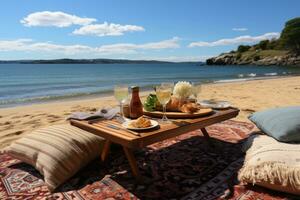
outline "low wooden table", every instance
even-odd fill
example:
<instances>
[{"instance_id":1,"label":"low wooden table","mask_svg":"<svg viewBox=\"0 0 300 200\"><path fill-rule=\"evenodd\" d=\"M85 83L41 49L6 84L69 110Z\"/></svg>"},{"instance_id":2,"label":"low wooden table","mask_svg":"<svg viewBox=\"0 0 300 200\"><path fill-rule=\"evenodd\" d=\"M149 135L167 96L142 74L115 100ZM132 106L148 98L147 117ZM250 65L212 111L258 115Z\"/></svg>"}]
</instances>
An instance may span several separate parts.
<instances>
[{"instance_id":1,"label":"low wooden table","mask_svg":"<svg viewBox=\"0 0 300 200\"><path fill-rule=\"evenodd\" d=\"M133 152L134 149L139 149L151 144L174 137L194 130L201 129L203 136L209 140L209 135L205 128L210 125L224 121L233 118L237 116L240 110L234 108L230 108L230 109L214 111L214 113L207 116L193 119L171 119L172 123L168 124L162 124L159 128L151 130L140 132L139 131L138 135L133 134L134 132L128 131L122 127L120 123L115 120L107 120L103 119L87 121L71 120L70 123L75 126L102 137L106 139L103 150L101 156L102 161L105 161L109 152L110 146L112 142L122 145L123 149L131 167L133 175L138 179L140 178L139 172ZM117 126L120 129L116 129Z\"/></svg>"}]
</instances>

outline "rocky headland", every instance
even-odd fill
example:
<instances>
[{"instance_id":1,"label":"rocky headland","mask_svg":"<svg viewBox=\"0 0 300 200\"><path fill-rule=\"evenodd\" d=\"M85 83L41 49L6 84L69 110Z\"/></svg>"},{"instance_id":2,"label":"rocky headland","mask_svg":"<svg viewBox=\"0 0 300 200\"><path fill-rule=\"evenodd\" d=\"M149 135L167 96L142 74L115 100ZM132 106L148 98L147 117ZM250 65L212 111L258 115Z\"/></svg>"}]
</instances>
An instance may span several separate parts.
<instances>
[{"instance_id":1,"label":"rocky headland","mask_svg":"<svg viewBox=\"0 0 300 200\"><path fill-rule=\"evenodd\" d=\"M279 38L273 38L269 40L262 40L257 44L251 45L240 45L237 49L232 51L228 53L224 53L218 56L210 58L206 60L207 65L269 65L292 66L300 66L300 17L296 17L286 22L284 28L281 33Z\"/></svg>"},{"instance_id":2,"label":"rocky headland","mask_svg":"<svg viewBox=\"0 0 300 200\"><path fill-rule=\"evenodd\" d=\"M267 56L259 56L258 54L250 55L240 55L236 53L225 53L218 56L207 59L206 62L207 65L259 65L266 66L270 65L291 66L300 66L300 58L299 54L298 56L294 54L287 54L277 55L271 56L273 55Z\"/></svg>"}]
</instances>

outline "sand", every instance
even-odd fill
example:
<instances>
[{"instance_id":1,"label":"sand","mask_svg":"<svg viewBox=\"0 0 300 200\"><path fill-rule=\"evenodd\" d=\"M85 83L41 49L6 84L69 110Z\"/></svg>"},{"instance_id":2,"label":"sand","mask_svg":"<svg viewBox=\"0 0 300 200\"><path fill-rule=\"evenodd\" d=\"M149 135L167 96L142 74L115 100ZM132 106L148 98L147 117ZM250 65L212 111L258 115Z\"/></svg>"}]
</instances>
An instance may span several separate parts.
<instances>
[{"instance_id":1,"label":"sand","mask_svg":"<svg viewBox=\"0 0 300 200\"><path fill-rule=\"evenodd\" d=\"M283 78L229 83L211 84L203 85L202 90L202 99L210 99L227 100L232 102L233 106L238 107L241 111L236 120L248 121L247 116L253 112L276 107L285 106L300 105L300 77L289 77ZM69 123L65 119L70 113L80 111L88 111L92 112L105 105L116 106L117 104L116 100L112 97L103 97L80 100L76 100L39 104L0 109L0 148L2 148L10 144L10 143L35 129L53 124ZM144 92L141 96L145 96L148 92Z\"/></svg>"}]
</instances>

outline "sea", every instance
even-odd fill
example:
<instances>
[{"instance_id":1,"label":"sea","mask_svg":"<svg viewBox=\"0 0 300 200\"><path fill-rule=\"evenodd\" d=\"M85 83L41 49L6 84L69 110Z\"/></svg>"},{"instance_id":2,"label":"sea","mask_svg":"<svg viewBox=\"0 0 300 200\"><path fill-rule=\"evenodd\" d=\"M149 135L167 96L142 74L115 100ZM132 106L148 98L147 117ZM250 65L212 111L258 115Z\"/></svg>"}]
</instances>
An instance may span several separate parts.
<instances>
[{"instance_id":1,"label":"sea","mask_svg":"<svg viewBox=\"0 0 300 200\"><path fill-rule=\"evenodd\" d=\"M300 75L300 68L295 67L275 66L237 66L239 65L228 66L200 65L196 63L176 63L150 64L145 64L0 64L0 108L31 104L65 100L70 99L80 99L105 96L113 94L114 85L121 84L127 84L130 86L136 85L140 86L142 90L148 90L163 82L175 82L183 80L192 82L215 83L231 82L273 78L284 76L289 76Z\"/></svg>"}]
</instances>

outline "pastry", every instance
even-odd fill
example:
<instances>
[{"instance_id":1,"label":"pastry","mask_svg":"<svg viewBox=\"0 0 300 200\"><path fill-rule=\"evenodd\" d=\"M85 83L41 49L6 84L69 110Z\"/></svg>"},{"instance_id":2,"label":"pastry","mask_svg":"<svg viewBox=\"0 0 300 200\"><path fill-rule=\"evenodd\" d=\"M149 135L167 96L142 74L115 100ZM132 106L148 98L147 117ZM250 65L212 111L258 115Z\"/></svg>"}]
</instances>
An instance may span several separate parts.
<instances>
[{"instance_id":1,"label":"pastry","mask_svg":"<svg viewBox=\"0 0 300 200\"><path fill-rule=\"evenodd\" d=\"M185 104L180 107L180 111L186 113L193 113L197 112L200 108L199 107L196 103L187 103Z\"/></svg>"},{"instance_id":2,"label":"pastry","mask_svg":"<svg viewBox=\"0 0 300 200\"><path fill-rule=\"evenodd\" d=\"M142 117L137 118L139 119L134 120L129 123L129 126L135 128L146 128L151 126L152 125L150 120L146 118L145 119L142 115Z\"/></svg>"}]
</instances>

